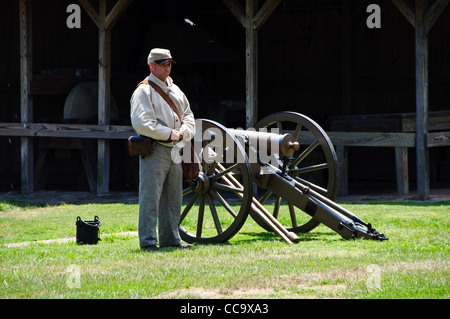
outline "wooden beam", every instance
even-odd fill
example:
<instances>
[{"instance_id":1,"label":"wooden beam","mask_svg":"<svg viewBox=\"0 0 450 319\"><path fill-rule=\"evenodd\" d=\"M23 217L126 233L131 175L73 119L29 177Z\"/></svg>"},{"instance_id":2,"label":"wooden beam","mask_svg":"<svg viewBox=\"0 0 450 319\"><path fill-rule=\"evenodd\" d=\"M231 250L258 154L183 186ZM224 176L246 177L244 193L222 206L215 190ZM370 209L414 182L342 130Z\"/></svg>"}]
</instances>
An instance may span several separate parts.
<instances>
[{"instance_id":1,"label":"wooden beam","mask_svg":"<svg viewBox=\"0 0 450 319\"><path fill-rule=\"evenodd\" d=\"M450 146L450 132L446 131L448 132L438 132L428 133L427 136L427 147L437 147Z\"/></svg>"},{"instance_id":2,"label":"wooden beam","mask_svg":"<svg viewBox=\"0 0 450 319\"><path fill-rule=\"evenodd\" d=\"M426 33L428 34L431 29L439 17L445 9L450 2L450 0L435 0L431 6L427 10L426 8L425 19ZM391 0L410 23L414 28L416 25L416 18L415 9L408 0ZM418 1L420 2L422 0L417 0Z\"/></svg>"},{"instance_id":3,"label":"wooden beam","mask_svg":"<svg viewBox=\"0 0 450 319\"><path fill-rule=\"evenodd\" d=\"M112 29L112 28L118 20L123 13L128 7L132 2L134 0L119 0L111 10L107 16L106 19L104 28L107 30Z\"/></svg>"},{"instance_id":4,"label":"wooden beam","mask_svg":"<svg viewBox=\"0 0 450 319\"><path fill-rule=\"evenodd\" d=\"M426 30L426 13L428 0L416 0L415 5L415 55L416 83L416 147L417 169L417 195L420 200L425 200L429 198L430 185L429 178L429 150L427 146L429 97L428 96L428 42Z\"/></svg>"},{"instance_id":5,"label":"wooden beam","mask_svg":"<svg viewBox=\"0 0 450 319\"><path fill-rule=\"evenodd\" d=\"M426 17L426 33L428 34L430 30L433 26L446 7L450 2L450 0L436 0L431 7L427 10Z\"/></svg>"},{"instance_id":6,"label":"wooden beam","mask_svg":"<svg viewBox=\"0 0 450 319\"><path fill-rule=\"evenodd\" d=\"M257 6L257 0L246 0L246 127L248 128L253 127L257 120L258 108L258 32L253 27L253 19Z\"/></svg>"},{"instance_id":7,"label":"wooden beam","mask_svg":"<svg viewBox=\"0 0 450 319\"><path fill-rule=\"evenodd\" d=\"M414 28L415 26L415 16L413 7L409 1L407 0L391 0L394 4L404 16L411 24Z\"/></svg>"},{"instance_id":8,"label":"wooden beam","mask_svg":"<svg viewBox=\"0 0 450 319\"><path fill-rule=\"evenodd\" d=\"M253 18L253 22L252 22L254 30L259 30L260 28L269 17L279 4L282 0L267 0L261 8Z\"/></svg>"},{"instance_id":9,"label":"wooden beam","mask_svg":"<svg viewBox=\"0 0 450 319\"><path fill-rule=\"evenodd\" d=\"M245 28L246 27L246 23L245 10L240 4L241 3L234 1L236 0L223 0L224 3L235 17L238 21L241 26Z\"/></svg>"},{"instance_id":10,"label":"wooden beam","mask_svg":"<svg viewBox=\"0 0 450 319\"><path fill-rule=\"evenodd\" d=\"M132 126L110 125L74 124L34 123L24 123L0 122L0 136L31 137L57 137L72 138L101 139L128 139L129 136L137 134ZM415 147L415 133L379 132L326 132L335 146L356 146L395 147ZM443 131L441 132L433 132L427 134L427 147L437 147L450 146L450 131ZM312 142L314 138L312 134L308 134L302 133L302 139L305 143Z\"/></svg>"},{"instance_id":11,"label":"wooden beam","mask_svg":"<svg viewBox=\"0 0 450 319\"><path fill-rule=\"evenodd\" d=\"M373 147L415 147L415 133L408 133L386 132L327 132L327 134L334 145L356 146Z\"/></svg>"},{"instance_id":12,"label":"wooden beam","mask_svg":"<svg viewBox=\"0 0 450 319\"><path fill-rule=\"evenodd\" d=\"M338 22L340 23L343 19L343 18L341 10L337 9L329 12L328 14L332 17ZM329 0L319 0L320 5L324 7L332 7L334 6L332 2ZM358 3L360 2L362 1L358 1Z\"/></svg>"},{"instance_id":13,"label":"wooden beam","mask_svg":"<svg viewBox=\"0 0 450 319\"><path fill-rule=\"evenodd\" d=\"M97 26L99 28L103 28L107 30L112 28L118 20L123 13L134 0L118 0L117 2L106 17L105 21L103 21L99 14L92 6L89 0L78 0L84 9L91 19ZM100 6L102 6L102 0L100 0Z\"/></svg>"},{"instance_id":14,"label":"wooden beam","mask_svg":"<svg viewBox=\"0 0 450 319\"><path fill-rule=\"evenodd\" d=\"M21 93L20 97L21 109L21 119L22 125L33 121L33 105L32 96L30 90L30 84L33 76L32 67L32 8L30 0L19 0L20 24L20 69ZM29 193L33 192L33 141L31 138L23 137L21 139L21 193Z\"/></svg>"},{"instance_id":15,"label":"wooden beam","mask_svg":"<svg viewBox=\"0 0 450 319\"><path fill-rule=\"evenodd\" d=\"M382 132L343 132L329 131L327 134L334 146L352 146L375 147L415 147L415 133ZM302 142L307 144L315 142L315 137L309 132L301 132L299 136L300 136Z\"/></svg>"},{"instance_id":16,"label":"wooden beam","mask_svg":"<svg viewBox=\"0 0 450 319\"><path fill-rule=\"evenodd\" d=\"M51 137L74 138L99 139L127 139L129 136L137 134L131 126L108 125L74 124L35 123L20 123L2 122L0 125L0 136L39 137Z\"/></svg>"},{"instance_id":17,"label":"wooden beam","mask_svg":"<svg viewBox=\"0 0 450 319\"><path fill-rule=\"evenodd\" d=\"M99 29L100 27L100 19L98 14L96 10L94 9L89 1L90 0L78 0L79 2L82 6L91 19L96 25Z\"/></svg>"}]
</instances>

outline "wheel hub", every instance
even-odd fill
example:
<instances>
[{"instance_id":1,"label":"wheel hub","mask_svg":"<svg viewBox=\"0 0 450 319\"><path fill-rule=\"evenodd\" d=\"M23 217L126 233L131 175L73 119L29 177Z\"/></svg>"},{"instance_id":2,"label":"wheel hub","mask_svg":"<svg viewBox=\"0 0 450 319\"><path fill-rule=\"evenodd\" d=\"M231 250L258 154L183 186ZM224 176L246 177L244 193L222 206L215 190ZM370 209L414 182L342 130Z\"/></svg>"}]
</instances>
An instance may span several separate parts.
<instances>
[{"instance_id":1,"label":"wheel hub","mask_svg":"<svg viewBox=\"0 0 450 319\"><path fill-rule=\"evenodd\" d=\"M194 192L202 194L206 194L209 191L210 187L210 182L209 178L204 172L200 172L198 176L194 179L191 181L191 185L190 185Z\"/></svg>"}]
</instances>

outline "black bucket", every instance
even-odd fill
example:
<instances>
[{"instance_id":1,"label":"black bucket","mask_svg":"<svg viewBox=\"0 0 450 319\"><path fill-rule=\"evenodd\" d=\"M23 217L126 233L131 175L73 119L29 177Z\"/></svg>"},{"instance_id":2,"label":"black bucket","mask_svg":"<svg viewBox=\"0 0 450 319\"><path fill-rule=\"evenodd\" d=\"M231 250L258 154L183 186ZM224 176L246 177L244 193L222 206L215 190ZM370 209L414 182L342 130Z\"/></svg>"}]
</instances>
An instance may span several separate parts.
<instances>
[{"instance_id":1,"label":"black bucket","mask_svg":"<svg viewBox=\"0 0 450 319\"><path fill-rule=\"evenodd\" d=\"M86 244L92 245L94 244L98 244L99 239L99 226L101 226L101 222L97 216L95 216L94 221L83 221L78 215L76 223L76 243L81 245Z\"/></svg>"}]
</instances>

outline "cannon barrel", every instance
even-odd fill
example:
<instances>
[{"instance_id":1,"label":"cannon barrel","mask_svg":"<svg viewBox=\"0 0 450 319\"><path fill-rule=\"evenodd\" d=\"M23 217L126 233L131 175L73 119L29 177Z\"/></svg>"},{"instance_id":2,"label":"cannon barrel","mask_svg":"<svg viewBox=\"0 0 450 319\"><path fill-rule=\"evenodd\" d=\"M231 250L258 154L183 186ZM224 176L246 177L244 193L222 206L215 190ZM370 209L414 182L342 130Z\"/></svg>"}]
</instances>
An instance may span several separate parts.
<instances>
[{"instance_id":1,"label":"cannon barrel","mask_svg":"<svg viewBox=\"0 0 450 319\"><path fill-rule=\"evenodd\" d=\"M228 129L231 133L237 136L243 136L248 139L250 144L257 145L259 151L265 150L269 153L275 153L280 154L287 157L292 157L295 151L299 151L300 145L290 133L283 134L279 134L271 132L258 131L249 129L245 130L237 129Z\"/></svg>"}]
</instances>

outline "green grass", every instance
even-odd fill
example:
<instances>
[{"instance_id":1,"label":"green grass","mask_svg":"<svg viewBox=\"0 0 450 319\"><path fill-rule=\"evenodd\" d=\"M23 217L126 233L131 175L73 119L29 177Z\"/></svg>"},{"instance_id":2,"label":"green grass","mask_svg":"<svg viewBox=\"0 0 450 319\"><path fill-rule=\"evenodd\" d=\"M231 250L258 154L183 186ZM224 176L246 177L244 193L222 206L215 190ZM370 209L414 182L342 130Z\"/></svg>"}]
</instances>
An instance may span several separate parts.
<instances>
[{"instance_id":1,"label":"green grass","mask_svg":"<svg viewBox=\"0 0 450 319\"><path fill-rule=\"evenodd\" d=\"M0 202L0 244L71 237L75 237L77 216L90 221L97 214L101 220L101 242L96 246L79 246L72 241L64 243L34 244L14 247L0 246L0 298L396 298L449 298L449 229L450 201L435 202L391 202L342 204L348 209L389 236L390 241L344 240L337 234L322 225L307 234L300 234L301 242L295 245L288 245L277 236L264 230L249 217L237 235L224 244L196 245L193 249L183 250L168 248L149 253L140 251L137 236L133 234L120 236L115 233L137 231L138 205L122 203L111 204L61 205L29 204L22 202ZM79 278L79 285L73 278Z\"/></svg>"}]
</instances>

